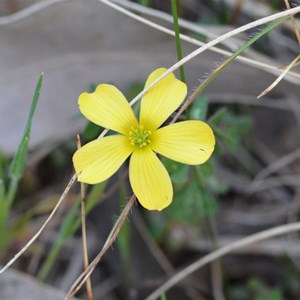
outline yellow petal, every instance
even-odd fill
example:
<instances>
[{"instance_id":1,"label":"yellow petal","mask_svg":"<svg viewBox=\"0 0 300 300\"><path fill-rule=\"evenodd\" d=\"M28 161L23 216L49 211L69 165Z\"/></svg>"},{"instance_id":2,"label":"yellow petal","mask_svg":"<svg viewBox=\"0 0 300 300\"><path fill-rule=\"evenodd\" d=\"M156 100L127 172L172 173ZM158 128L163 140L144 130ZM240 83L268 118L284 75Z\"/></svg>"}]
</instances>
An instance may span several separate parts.
<instances>
[{"instance_id":1,"label":"yellow petal","mask_svg":"<svg viewBox=\"0 0 300 300\"><path fill-rule=\"evenodd\" d=\"M173 195L173 190L170 178L164 166L150 148L147 147L142 149L134 151L130 159L129 173L130 181L133 191L137 197L142 206L149 210L156 210L160 211L166 207L171 203Z\"/></svg>"},{"instance_id":2,"label":"yellow petal","mask_svg":"<svg viewBox=\"0 0 300 300\"><path fill-rule=\"evenodd\" d=\"M152 137L151 148L155 151L169 158L182 163L193 165L201 164L208 160L214 150L215 140L212 129L205 123L201 121L191 120L177 123L160 128L152 133Z\"/></svg>"},{"instance_id":3,"label":"yellow petal","mask_svg":"<svg viewBox=\"0 0 300 300\"><path fill-rule=\"evenodd\" d=\"M173 73L172 73L163 79L147 92L143 97L141 102L140 123L142 125L147 129L152 131L156 129L162 125L167 119L180 105L184 100L187 93L187 89L186 84L177 79ZM149 86L152 82L167 70L164 68L160 68L151 73L145 85L145 87Z\"/></svg>"},{"instance_id":4,"label":"yellow petal","mask_svg":"<svg viewBox=\"0 0 300 300\"><path fill-rule=\"evenodd\" d=\"M107 84L99 84L94 93L82 93L79 97L78 101L80 110L85 117L91 121L105 128L108 128L121 133L127 135L129 131L132 126L137 127L138 123L136 118L129 104L124 96L115 86Z\"/></svg>"},{"instance_id":5,"label":"yellow petal","mask_svg":"<svg viewBox=\"0 0 300 300\"><path fill-rule=\"evenodd\" d=\"M78 180L85 183L93 184L101 182L107 179L115 173L133 151L133 147L131 146L127 137L120 135L115 135L113 136L105 137L98 140L95 140L85 145L81 148L77 150L73 156L73 161Z\"/></svg>"}]
</instances>

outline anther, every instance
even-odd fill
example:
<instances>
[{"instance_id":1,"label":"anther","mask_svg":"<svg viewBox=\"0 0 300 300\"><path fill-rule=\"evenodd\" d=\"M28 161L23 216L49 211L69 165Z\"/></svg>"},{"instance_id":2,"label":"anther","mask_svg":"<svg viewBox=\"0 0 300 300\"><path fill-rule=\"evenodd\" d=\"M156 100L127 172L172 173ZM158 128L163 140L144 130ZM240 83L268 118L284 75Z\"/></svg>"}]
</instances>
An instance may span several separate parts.
<instances>
[{"instance_id":1,"label":"anther","mask_svg":"<svg viewBox=\"0 0 300 300\"><path fill-rule=\"evenodd\" d=\"M138 128L133 128L133 126L129 132L128 136L130 143L140 149L145 147L151 143L151 131L147 130L145 130L143 125L142 125Z\"/></svg>"}]
</instances>

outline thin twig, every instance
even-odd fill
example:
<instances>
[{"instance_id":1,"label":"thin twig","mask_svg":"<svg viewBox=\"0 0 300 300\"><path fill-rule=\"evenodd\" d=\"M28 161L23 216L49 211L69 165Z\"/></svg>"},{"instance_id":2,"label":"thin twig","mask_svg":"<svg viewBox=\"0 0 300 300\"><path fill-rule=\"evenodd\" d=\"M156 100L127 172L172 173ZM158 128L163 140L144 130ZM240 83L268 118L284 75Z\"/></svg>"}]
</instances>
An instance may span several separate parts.
<instances>
[{"instance_id":1,"label":"thin twig","mask_svg":"<svg viewBox=\"0 0 300 300\"><path fill-rule=\"evenodd\" d=\"M298 55L285 69L278 77L275 81L262 92L257 96L258 99L270 92L284 77L290 70L290 69L294 67L299 60L300 59L300 55Z\"/></svg>"},{"instance_id":2,"label":"thin twig","mask_svg":"<svg viewBox=\"0 0 300 300\"><path fill-rule=\"evenodd\" d=\"M299 30L297 26L297 24L293 15L292 17L291 15L291 19L292 25L294 29L295 34L299 45L300 45L300 34ZM290 4L288 0L284 0L286 5L287 9L290 9L291 8Z\"/></svg>"},{"instance_id":3,"label":"thin twig","mask_svg":"<svg viewBox=\"0 0 300 300\"><path fill-rule=\"evenodd\" d=\"M296 222L291 224L283 225L254 234L223 247L199 259L187 267L182 270L178 272L157 289L148 296L145 300L154 300L158 298L161 294L167 291L189 275L211 262L221 257L234 251L235 250L272 237L300 230L300 222Z\"/></svg>"},{"instance_id":4,"label":"thin twig","mask_svg":"<svg viewBox=\"0 0 300 300\"><path fill-rule=\"evenodd\" d=\"M88 253L87 245L86 228L86 221L85 210L86 196L84 183L80 182L81 200L81 212L82 232L82 243L83 255L84 269L87 269L89 264ZM86 287L88 300L93 300L93 298L92 287L90 277L88 277L86 281ZM79 134L77 134L77 149L81 148L81 143Z\"/></svg>"}]
</instances>

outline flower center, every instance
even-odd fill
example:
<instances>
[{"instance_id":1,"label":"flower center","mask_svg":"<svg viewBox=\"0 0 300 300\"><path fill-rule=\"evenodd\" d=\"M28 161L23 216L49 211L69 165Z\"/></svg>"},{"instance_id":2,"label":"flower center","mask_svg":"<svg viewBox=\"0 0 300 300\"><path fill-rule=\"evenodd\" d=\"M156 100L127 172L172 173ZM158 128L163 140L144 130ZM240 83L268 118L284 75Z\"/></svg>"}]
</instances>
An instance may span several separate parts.
<instances>
[{"instance_id":1,"label":"flower center","mask_svg":"<svg viewBox=\"0 0 300 300\"><path fill-rule=\"evenodd\" d=\"M140 149L144 148L145 147L151 143L151 131L144 129L144 125L143 127L142 125L137 128L132 127L129 133L128 137L131 144L136 147Z\"/></svg>"}]
</instances>

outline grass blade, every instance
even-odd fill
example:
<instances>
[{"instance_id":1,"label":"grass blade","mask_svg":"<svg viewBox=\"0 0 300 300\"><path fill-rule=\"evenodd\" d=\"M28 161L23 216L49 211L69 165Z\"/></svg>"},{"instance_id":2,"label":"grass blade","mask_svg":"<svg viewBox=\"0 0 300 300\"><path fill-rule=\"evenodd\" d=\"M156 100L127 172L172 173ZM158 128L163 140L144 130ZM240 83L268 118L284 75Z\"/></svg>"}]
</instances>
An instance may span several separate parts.
<instances>
[{"instance_id":1,"label":"grass blade","mask_svg":"<svg viewBox=\"0 0 300 300\"><path fill-rule=\"evenodd\" d=\"M10 180L7 192L2 199L0 214L0 228L2 228L5 224L12 204L15 197L19 181L24 172L25 167L27 159L28 151L28 147L32 122L33 117L38 101L43 81L44 74L42 73L39 78L35 91L30 110L26 125L23 136L17 150L17 152L11 163L10 168ZM1 187L1 193L4 193L4 187Z\"/></svg>"},{"instance_id":2,"label":"grass blade","mask_svg":"<svg viewBox=\"0 0 300 300\"><path fill-rule=\"evenodd\" d=\"M28 150L28 145L29 141L32 122L33 117L38 101L43 81L43 78L44 74L42 73L39 78L35 91L28 118L23 136L18 148L16 155L13 160L11 164L10 173L10 177L13 179L17 179L17 180L23 175L27 158Z\"/></svg>"}]
</instances>

